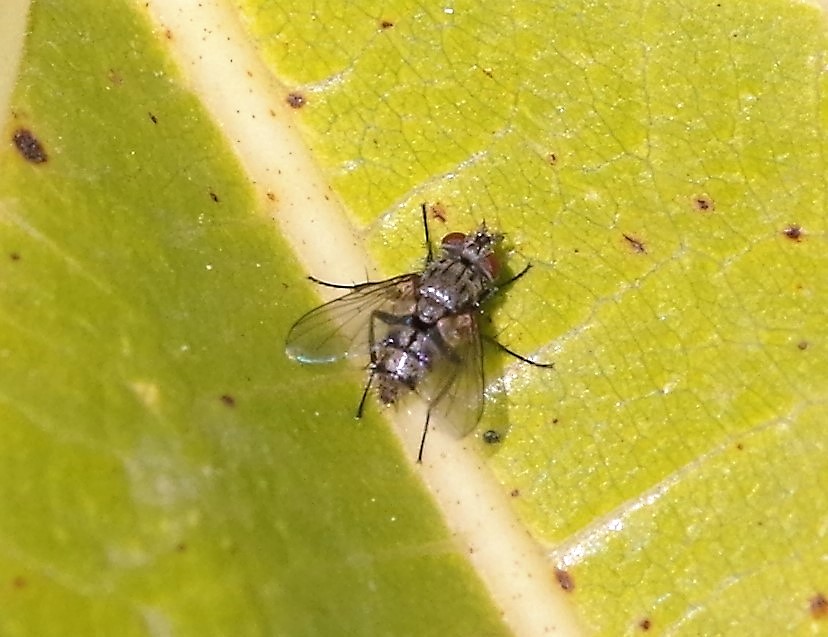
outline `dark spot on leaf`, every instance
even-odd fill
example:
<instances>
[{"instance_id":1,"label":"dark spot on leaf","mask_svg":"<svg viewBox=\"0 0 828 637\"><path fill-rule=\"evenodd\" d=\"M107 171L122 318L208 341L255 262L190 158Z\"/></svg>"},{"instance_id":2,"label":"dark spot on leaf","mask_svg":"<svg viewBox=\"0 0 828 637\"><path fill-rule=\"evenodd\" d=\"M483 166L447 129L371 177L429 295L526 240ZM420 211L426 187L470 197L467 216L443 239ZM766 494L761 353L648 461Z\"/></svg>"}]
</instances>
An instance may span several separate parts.
<instances>
[{"instance_id":1,"label":"dark spot on leaf","mask_svg":"<svg viewBox=\"0 0 828 637\"><path fill-rule=\"evenodd\" d=\"M809 344L808 342L803 340L798 343L797 346L799 350L805 350L808 348Z\"/></svg>"},{"instance_id":2,"label":"dark spot on leaf","mask_svg":"<svg viewBox=\"0 0 828 637\"><path fill-rule=\"evenodd\" d=\"M484 74L489 78L493 78L493 72L491 68L487 67L479 67Z\"/></svg>"},{"instance_id":3,"label":"dark spot on leaf","mask_svg":"<svg viewBox=\"0 0 828 637\"><path fill-rule=\"evenodd\" d=\"M15 262L20 260L21 259L21 255L17 252L11 252L9 255L10 259Z\"/></svg>"},{"instance_id":4,"label":"dark spot on leaf","mask_svg":"<svg viewBox=\"0 0 828 637\"><path fill-rule=\"evenodd\" d=\"M740 442L736 444L736 449L741 451L742 449L743 451L744 447L743 443Z\"/></svg>"},{"instance_id":5,"label":"dark spot on leaf","mask_svg":"<svg viewBox=\"0 0 828 637\"><path fill-rule=\"evenodd\" d=\"M553 418L552 423L553 424L557 424L559 421L560 420L556 417L557 418Z\"/></svg>"},{"instance_id":6,"label":"dark spot on leaf","mask_svg":"<svg viewBox=\"0 0 828 637\"><path fill-rule=\"evenodd\" d=\"M557 164L558 158L555 152L550 152L546 155L546 159L549 164L553 166Z\"/></svg>"},{"instance_id":7,"label":"dark spot on leaf","mask_svg":"<svg viewBox=\"0 0 828 637\"><path fill-rule=\"evenodd\" d=\"M13 137L13 141L20 154L28 161L32 163L43 163L47 161L48 157L41 143L30 130L22 128L15 130Z\"/></svg>"},{"instance_id":8,"label":"dark spot on leaf","mask_svg":"<svg viewBox=\"0 0 828 637\"><path fill-rule=\"evenodd\" d=\"M267 198L271 201L276 201L276 195L272 192L268 191L266 194Z\"/></svg>"},{"instance_id":9,"label":"dark spot on leaf","mask_svg":"<svg viewBox=\"0 0 828 637\"><path fill-rule=\"evenodd\" d=\"M394 23L389 20L382 20L380 23L380 27L383 29L389 29L395 26Z\"/></svg>"},{"instance_id":10,"label":"dark spot on leaf","mask_svg":"<svg viewBox=\"0 0 828 637\"><path fill-rule=\"evenodd\" d=\"M300 93L296 92L292 92L287 95L286 101L291 108L298 109L302 108L306 103L306 98Z\"/></svg>"},{"instance_id":11,"label":"dark spot on leaf","mask_svg":"<svg viewBox=\"0 0 828 637\"><path fill-rule=\"evenodd\" d=\"M156 116L151 112L148 113L150 120L153 122L151 123L157 124L158 121Z\"/></svg>"},{"instance_id":12,"label":"dark spot on leaf","mask_svg":"<svg viewBox=\"0 0 828 637\"><path fill-rule=\"evenodd\" d=\"M639 628L643 631L649 631L652 625L652 621L648 618L644 618L640 620L638 624Z\"/></svg>"},{"instance_id":13,"label":"dark spot on leaf","mask_svg":"<svg viewBox=\"0 0 828 637\"><path fill-rule=\"evenodd\" d=\"M628 242L635 252L642 253L646 253L646 249L644 243L640 240L630 235L623 234L624 239Z\"/></svg>"},{"instance_id":14,"label":"dark spot on leaf","mask_svg":"<svg viewBox=\"0 0 828 637\"><path fill-rule=\"evenodd\" d=\"M703 212L711 212L715 210L715 203L712 198L705 194L700 194L693 197L693 204L696 210Z\"/></svg>"},{"instance_id":15,"label":"dark spot on leaf","mask_svg":"<svg viewBox=\"0 0 828 637\"><path fill-rule=\"evenodd\" d=\"M172 40L173 38L173 34L171 30L172 29L166 28L164 33L165 37L169 40Z\"/></svg>"},{"instance_id":16,"label":"dark spot on leaf","mask_svg":"<svg viewBox=\"0 0 828 637\"><path fill-rule=\"evenodd\" d=\"M218 196L215 192L211 190L209 193L210 197L215 203L219 203L220 201L219 197Z\"/></svg>"},{"instance_id":17,"label":"dark spot on leaf","mask_svg":"<svg viewBox=\"0 0 828 637\"><path fill-rule=\"evenodd\" d=\"M783 229L783 234L789 239L796 242L800 242L802 238L803 234L801 226L796 224L792 224Z\"/></svg>"},{"instance_id":18,"label":"dark spot on leaf","mask_svg":"<svg viewBox=\"0 0 828 637\"><path fill-rule=\"evenodd\" d=\"M491 429L484 432L482 437L484 442L488 444L495 444L501 442L501 435L496 431Z\"/></svg>"},{"instance_id":19,"label":"dark spot on leaf","mask_svg":"<svg viewBox=\"0 0 828 637\"><path fill-rule=\"evenodd\" d=\"M22 589L26 587L28 583L26 579L22 576L18 575L13 578L11 582L13 588L18 589Z\"/></svg>"},{"instance_id":20,"label":"dark spot on leaf","mask_svg":"<svg viewBox=\"0 0 828 637\"><path fill-rule=\"evenodd\" d=\"M510 496L513 497L518 497L520 496L520 492L519 489L515 488L510 492Z\"/></svg>"},{"instance_id":21,"label":"dark spot on leaf","mask_svg":"<svg viewBox=\"0 0 828 637\"><path fill-rule=\"evenodd\" d=\"M563 569L555 568L555 574L556 578L562 590L569 592L573 591L575 587L574 581L569 571Z\"/></svg>"},{"instance_id":22,"label":"dark spot on leaf","mask_svg":"<svg viewBox=\"0 0 828 637\"><path fill-rule=\"evenodd\" d=\"M188 547L186 543L184 542L179 542L181 543L177 544L175 548L176 552L182 553L187 551Z\"/></svg>"},{"instance_id":23,"label":"dark spot on leaf","mask_svg":"<svg viewBox=\"0 0 828 637\"><path fill-rule=\"evenodd\" d=\"M818 592L809 599L809 605L811 616L815 619L823 619L828 617L828 600L823 593Z\"/></svg>"},{"instance_id":24,"label":"dark spot on leaf","mask_svg":"<svg viewBox=\"0 0 828 637\"><path fill-rule=\"evenodd\" d=\"M123 79L119 72L114 69L110 69L107 76L110 83L117 86L123 84Z\"/></svg>"},{"instance_id":25,"label":"dark spot on leaf","mask_svg":"<svg viewBox=\"0 0 828 637\"><path fill-rule=\"evenodd\" d=\"M235 404L235 399L232 395L228 394L223 394L220 398L223 403L227 406L230 407L234 407L236 403Z\"/></svg>"},{"instance_id":26,"label":"dark spot on leaf","mask_svg":"<svg viewBox=\"0 0 828 637\"><path fill-rule=\"evenodd\" d=\"M447 218L445 206L441 202L437 202L429 206L432 217L440 222L445 223Z\"/></svg>"}]
</instances>

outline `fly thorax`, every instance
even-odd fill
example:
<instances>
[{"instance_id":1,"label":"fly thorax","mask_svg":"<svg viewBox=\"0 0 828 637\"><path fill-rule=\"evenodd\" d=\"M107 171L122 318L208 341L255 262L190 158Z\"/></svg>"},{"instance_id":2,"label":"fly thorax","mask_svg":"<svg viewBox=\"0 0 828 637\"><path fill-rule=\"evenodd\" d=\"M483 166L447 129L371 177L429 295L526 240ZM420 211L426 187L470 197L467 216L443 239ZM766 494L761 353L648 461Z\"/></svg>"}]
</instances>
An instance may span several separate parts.
<instances>
[{"instance_id":1,"label":"fly thorax","mask_svg":"<svg viewBox=\"0 0 828 637\"><path fill-rule=\"evenodd\" d=\"M425 325L433 325L449 312L440 299L436 299L429 295L423 295L418 299L415 313L417 318Z\"/></svg>"}]
</instances>

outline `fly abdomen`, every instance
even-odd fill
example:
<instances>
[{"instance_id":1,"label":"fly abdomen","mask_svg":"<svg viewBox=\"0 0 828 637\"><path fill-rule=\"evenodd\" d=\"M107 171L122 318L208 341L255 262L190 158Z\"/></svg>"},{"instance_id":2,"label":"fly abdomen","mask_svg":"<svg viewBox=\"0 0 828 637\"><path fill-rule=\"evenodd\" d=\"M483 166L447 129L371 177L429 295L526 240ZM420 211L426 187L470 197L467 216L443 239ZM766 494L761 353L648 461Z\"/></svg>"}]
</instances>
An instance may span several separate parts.
<instances>
[{"instance_id":1,"label":"fly abdomen","mask_svg":"<svg viewBox=\"0 0 828 637\"><path fill-rule=\"evenodd\" d=\"M437 349L428 332L421 324L416 327L406 327L402 329L393 329L386 338L374 346L373 354L372 370L377 382L379 397L384 404L395 403L401 393L407 390L414 390L432 367Z\"/></svg>"}]
</instances>

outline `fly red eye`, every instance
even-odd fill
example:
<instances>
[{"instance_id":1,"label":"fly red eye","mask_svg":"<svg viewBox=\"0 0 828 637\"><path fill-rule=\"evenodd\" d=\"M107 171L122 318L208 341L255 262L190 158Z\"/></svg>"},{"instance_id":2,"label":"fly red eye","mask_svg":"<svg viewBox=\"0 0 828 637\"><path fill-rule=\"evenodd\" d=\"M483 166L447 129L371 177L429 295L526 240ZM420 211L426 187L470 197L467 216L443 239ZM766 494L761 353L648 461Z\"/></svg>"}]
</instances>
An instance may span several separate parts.
<instances>
[{"instance_id":1,"label":"fly red eye","mask_svg":"<svg viewBox=\"0 0 828 637\"><path fill-rule=\"evenodd\" d=\"M492 277L492 278L496 278L500 271L500 264L497 258L494 253L488 253L484 258L485 267Z\"/></svg>"},{"instance_id":2,"label":"fly red eye","mask_svg":"<svg viewBox=\"0 0 828 637\"><path fill-rule=\"evenodd\" d=\"M456 245L460 245L464 243L466 239L466 235L460 232L453 232L446 235L442 238L441 244L444 246Z\"/></svg>"}]
</instances>

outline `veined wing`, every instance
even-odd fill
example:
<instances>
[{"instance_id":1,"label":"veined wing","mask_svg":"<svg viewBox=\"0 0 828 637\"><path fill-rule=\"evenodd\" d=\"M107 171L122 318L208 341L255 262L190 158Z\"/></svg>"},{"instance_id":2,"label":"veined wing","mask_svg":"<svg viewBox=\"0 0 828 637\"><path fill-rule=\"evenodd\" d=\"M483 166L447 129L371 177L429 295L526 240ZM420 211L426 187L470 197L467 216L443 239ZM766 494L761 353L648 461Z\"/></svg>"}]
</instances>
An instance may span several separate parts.
<instances>
[{"instance_id":1,"label":"veined wing","mask_svg":"<svg viewBox=\"0 0 828 637\"><path fill-rule=\"evenodd\" d=\"M289 331L286 341L286 352L289 357L304 363L325 363L349 357L368 356L370 349L370 326L374 312L380 310L392 313L401 312L400 306L410 297L413 303L416 273L409 273L382 281L355 285L350 292L339 298L317 307L299 318Z\"/></svg>"},{"instance_id":2,"label":"veined wing","mask_svg":"<svg viewBox=\"0 0 828 637\"><path fill-rule=\"evenodd\" d=\"M474 429L482 416L484 405L484 380L482 346L476 311L443 319L440 329L450 354L441 358L417 389L418 394L429 403L430 417L435 418L439 425L461 438Z\"/></svg>"}]
</instances>

